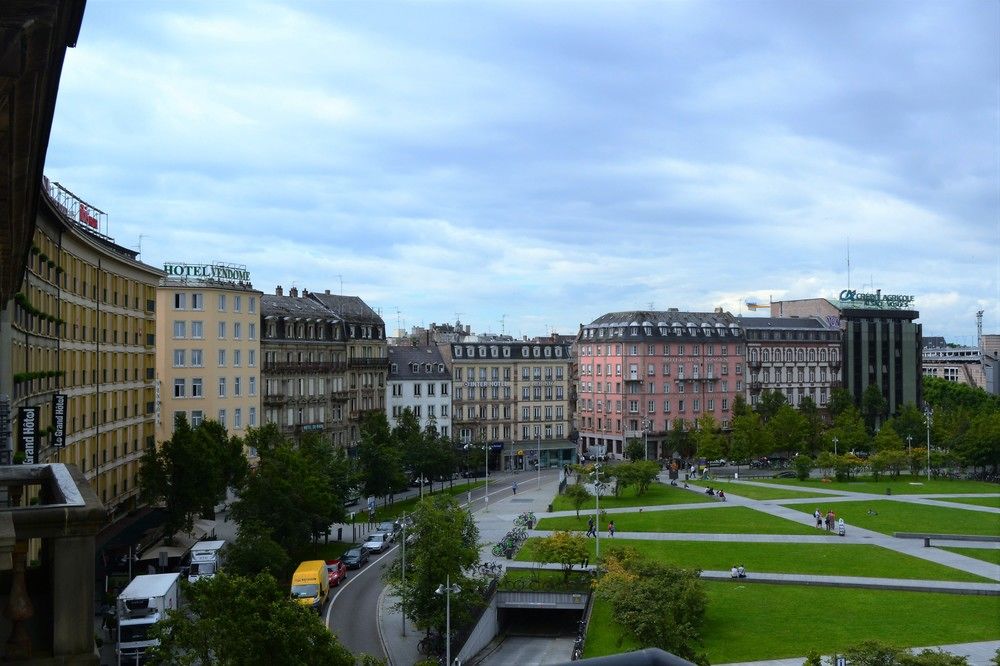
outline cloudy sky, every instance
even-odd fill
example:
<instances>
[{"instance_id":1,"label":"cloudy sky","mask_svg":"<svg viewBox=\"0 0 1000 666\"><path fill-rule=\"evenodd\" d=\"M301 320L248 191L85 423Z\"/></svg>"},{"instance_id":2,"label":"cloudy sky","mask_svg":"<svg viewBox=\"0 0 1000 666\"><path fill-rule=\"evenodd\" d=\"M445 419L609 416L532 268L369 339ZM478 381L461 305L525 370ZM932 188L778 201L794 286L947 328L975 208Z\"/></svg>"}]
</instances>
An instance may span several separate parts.
<instances>
[{"instance_id":1,"label":"cloudy sky","mask_svg":"<svg viewBox=\"0 0 1000 666\"><path fill-rule=\"evenodd\" d=\"M915 295L925 333L974 344L976 310L984 309L986 332L1000 330L1000 4L991 0L944 2L759 1L697 2L148 2L89 0L78 45L66 57L46 167L47 175L109 213L109 232L122 245L139 247L146 263L227 261L247 265L256 286L267 293L278 285L355 294L380 311L390 329L460 319L477 330L529 335L570 332L608 311L642 308L725 309L747 315L746 301L831 296L848 286L847 255L850 246L850 287Z\"/></svg>"}]
</instances>

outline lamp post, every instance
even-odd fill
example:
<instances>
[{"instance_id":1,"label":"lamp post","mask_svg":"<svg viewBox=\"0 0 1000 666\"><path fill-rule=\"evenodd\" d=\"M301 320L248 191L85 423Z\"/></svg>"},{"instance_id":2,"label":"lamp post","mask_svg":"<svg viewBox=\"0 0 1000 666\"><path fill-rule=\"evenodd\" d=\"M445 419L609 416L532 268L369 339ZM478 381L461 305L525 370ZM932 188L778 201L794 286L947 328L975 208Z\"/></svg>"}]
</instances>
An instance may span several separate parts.
<instances>
[{"instance_id":1,"label":"lamp post","mask_svg":"<svg viewBox=\"0 0 1000 666\"><path fill-rule=\"evenodd\" d=\"M927 438L926 451L927 449L927 480L930 481L931 472L930 467L930 429L932 422L933 413L931 408L927 406L924 413L925 415Z\"/></svg>"},{"instance_id":2,"label":"lamp post","mask_svg":"<svg viewBox=\"0 0 1000 666\"><path fill-rule=\"evenodd\" d=\"M835 452L835 457L838 455L837 450L837 446L839 441L837 437L835 435L832 439L833 444L834 442Z\"/></svg>"},{"instance_id":3,"label":"lamp post","mask_svg":"<svg viewBox=\"0 0 1000 666\"><path fill-rule=\"evenodd\" d=\"M599 498L603 485L600 481L601 464L598 461L594 466L594 479L595 501L595 560L599 559L600 553L599 539L600 529Z\"/></svg>"},{"instance_id":4,"label":"lamp post","mask_svg":"<svg viewBox=\"0 0 1000 666\"><path fill-rule=\"evenodd\" d=\"M457 594L461 592L461 588L457 584L453 585L450 584L450 574L446 578L446 585L439 585L435 592L438 594L445 594L446 598L446 664L450 666L451 662L450 612L450 594L454 593Z\"/></svg>"},{"instance_id":5,"label":"lamp post","mask_svg":"<svg viewBox=\"0 0 1000 666\"><path fill-rule=\"evenodd\" d=\"M647 419L643 419L642 422L643 433L644 455L644 460L648 460L648 447L647 434L650 423Z\"/></svg>"},{"instance_id":6,"label":"lamp post","mask_svg":"<svg viewBox=\"0 0 1000 666\"><path fill-rule=\"evenodd\" d=\"M912 435L908 434L906 438L908 446L908 456L913 454L912 453Z\"/></svg>"},{"instance_id":7,"label":"lamp post","mask_svg":"<svg viewBox=\"0 0 1000 666\"><path fill-rule=\"evenodd\" d=\"M403 593L401 598L402 632L402 636L406 637L405 595L406 556L406 537L407 517L405 513L401 521L402 525L402 540L401 551L402 565L401 572Z\"/></svg>"},{"instance_id":8,"label":"lamp post","mask_svg":"<svg viewBox=\"0 0 1000 666\"><path fill-rule=\"evenodd\" d=\"M489 475L489 453L488 444L484 444L482 447L485 452L486 471L485 482L485 487L484 504L485 502L484 512L488 512L489 492L488 493ZM473 448L480 448L480 446L467 443L462 447L466 450Z\"/></svg>"},{"instance_id":9,"label":"lamp post","mask_svg":"<svg viewBox=\"0 0 1000 666\"><path fill-rule=\"evenodd\" d=\"M536 455L536 487L540 490L540 468L541 470L540 461L540 430L537 434Z\"/></svg>"}]
</instances>

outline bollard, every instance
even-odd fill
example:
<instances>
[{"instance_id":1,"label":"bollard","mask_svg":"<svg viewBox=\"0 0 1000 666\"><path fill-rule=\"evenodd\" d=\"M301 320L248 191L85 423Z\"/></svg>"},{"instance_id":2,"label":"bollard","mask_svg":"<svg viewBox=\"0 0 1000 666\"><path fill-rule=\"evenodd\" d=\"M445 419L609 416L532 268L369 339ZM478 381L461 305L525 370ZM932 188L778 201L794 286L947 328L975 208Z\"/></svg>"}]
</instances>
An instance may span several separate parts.
<instances>
[{"instance_id":1,"label":"bollard","mask_svg":"<svg viewBox=\"0 0 1000 666\"><path fill-rule=\"evenodd\" d=\"M930 539L929 537L925 537L924 540L924 547L930 548Z\"/></svg>"},{"instance_id":2,"label":"bollard","mask_svg":"<svg viewBox=\"0 0 1000 666\"><path fill-rule=\"evenodd\" d=\"M338 536L337 540L340 541L342 541L343 540L342 535L343 531L343 527L338 527Z\"/></svg>"}]
</instances>

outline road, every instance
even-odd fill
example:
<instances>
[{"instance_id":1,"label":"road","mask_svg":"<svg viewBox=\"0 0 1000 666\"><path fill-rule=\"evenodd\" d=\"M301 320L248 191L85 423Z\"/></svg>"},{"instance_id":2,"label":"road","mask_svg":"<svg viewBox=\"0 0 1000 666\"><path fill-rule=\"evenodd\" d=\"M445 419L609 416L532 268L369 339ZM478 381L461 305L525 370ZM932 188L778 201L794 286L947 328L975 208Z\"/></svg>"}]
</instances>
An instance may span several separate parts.
<instances>
[{"instance_id":1,"label":"road","mask_svg":"<svg viewBox=\"0 0 1000 666\"><path fill-rule=\"evenodd\" d=\"M373 555L370 561L359 570L350 571L347 579L334 593L326 609L325 618L327 626L354 655L366 653L381 659L386 658L378 632L377 622L379 599L385 586L382 577L385 570L401 552L398 545L379 555ZM491 501L511 495L513 480L526 489L534 487L536 476L535 472L522 472L515 474L490 475L489 493ZM472 511L476 512L484 508L486 488L480 487L472 490ZM542 470L541 477L543 484L558 474L558 470ZM464 502L466 497L458 494L457 499Z\"/></svg>"}]
</instances>

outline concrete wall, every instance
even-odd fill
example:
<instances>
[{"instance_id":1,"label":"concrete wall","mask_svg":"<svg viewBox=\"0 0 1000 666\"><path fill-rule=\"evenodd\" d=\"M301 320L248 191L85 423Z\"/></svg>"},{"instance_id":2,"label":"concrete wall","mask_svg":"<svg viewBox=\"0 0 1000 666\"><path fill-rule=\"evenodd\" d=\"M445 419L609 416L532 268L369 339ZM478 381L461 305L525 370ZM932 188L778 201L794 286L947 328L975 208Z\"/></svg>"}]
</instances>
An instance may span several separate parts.
<instances>
[{"instance_id":1,"label":"concrete wall","mask_svg":"<svg viewBox=\"0 0 1000 666\"><path fill-rule=\"evenodd\" d=\"M498 634L500 630L497 606L498 595L494 594L489 605L474 628L465 644L456 656L459 661L463 663L472 658L487 646Z\"/></svg>"}]
</instances>

